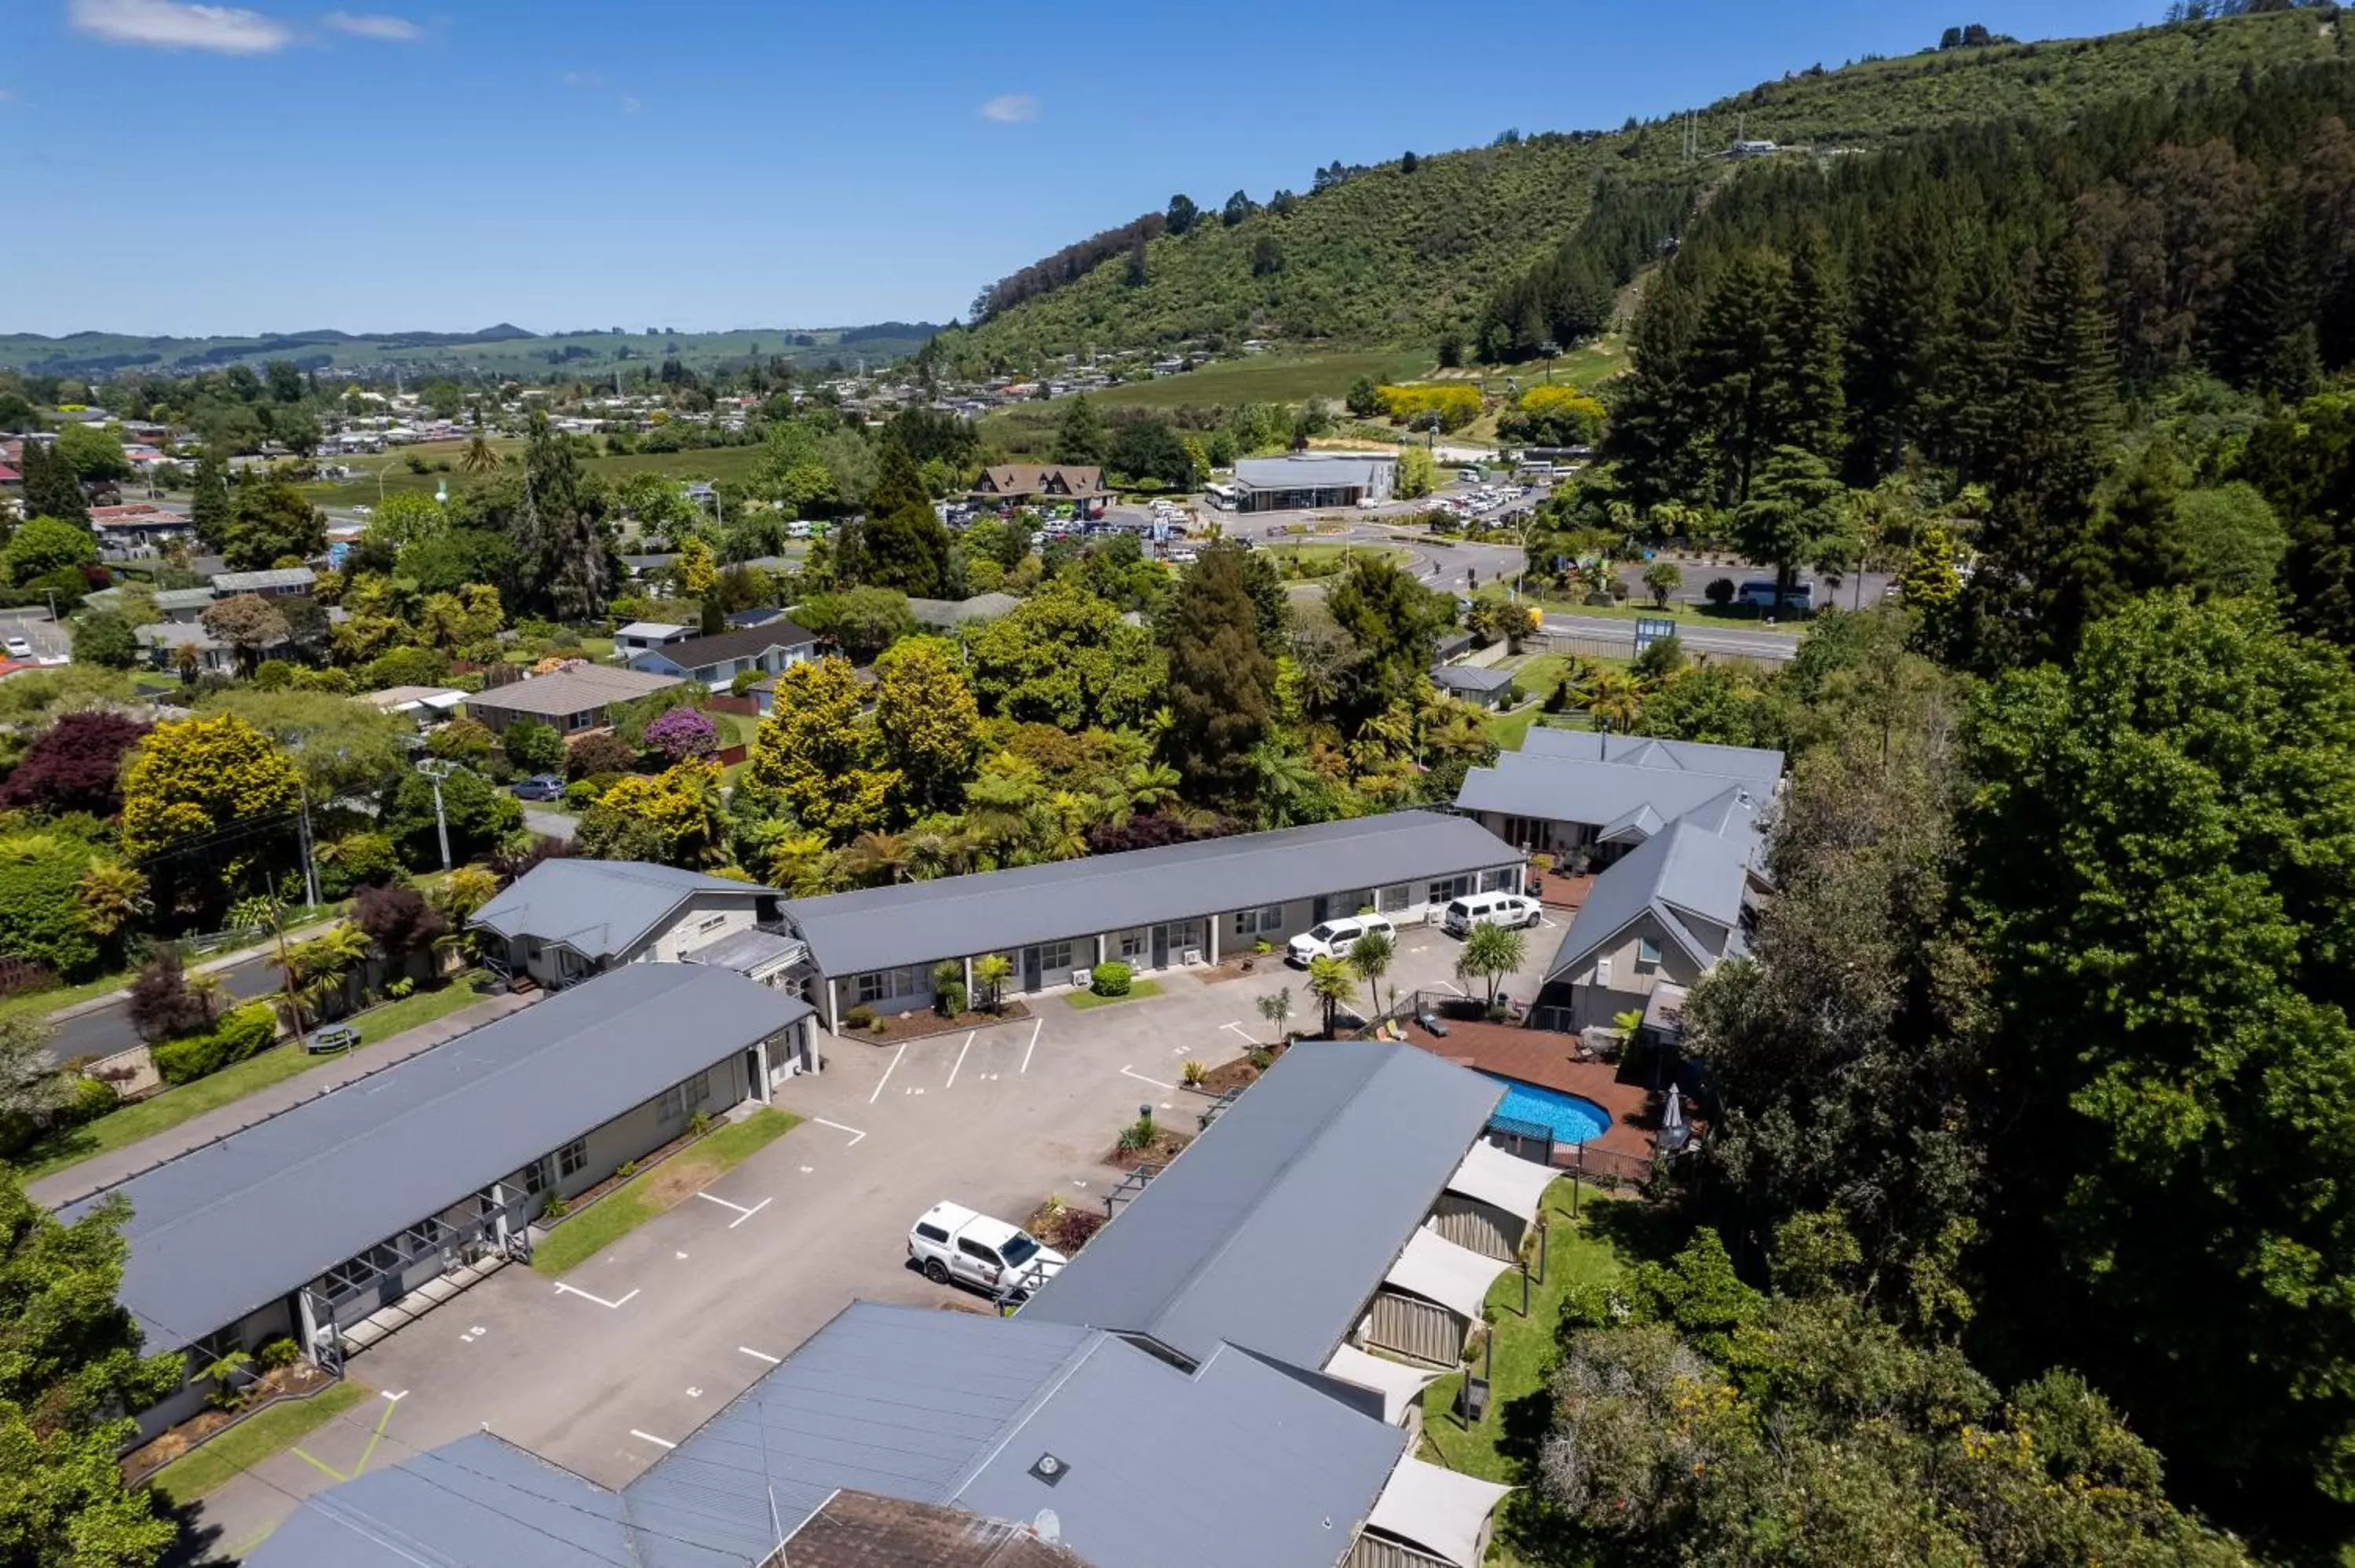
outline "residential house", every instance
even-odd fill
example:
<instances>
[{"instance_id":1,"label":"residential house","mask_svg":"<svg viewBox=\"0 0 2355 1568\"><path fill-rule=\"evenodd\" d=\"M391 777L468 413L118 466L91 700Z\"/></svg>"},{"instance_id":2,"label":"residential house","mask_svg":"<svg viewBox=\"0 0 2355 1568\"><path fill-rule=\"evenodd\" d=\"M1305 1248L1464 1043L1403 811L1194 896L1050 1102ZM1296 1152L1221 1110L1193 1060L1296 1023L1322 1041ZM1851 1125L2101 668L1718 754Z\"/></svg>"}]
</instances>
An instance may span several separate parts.
<instances>
[{"instance_id":1,"label":"residential house","mask_svg":"<svg viewBox=\"0 0 2355 1568\"><path fill-rule=\"evenodd\" d=\"M1780 751L1700 744L1538 726L1530 729L1519 751L1502 754L1494 767L1468 770L1455 806L1518 848L1552 857L1566 869L1600 869L1664 828L1668 823L1723 796L1747 794L1756 802L1771 801L1779 788L1785 760Z\"/></svg>"},{"instance_id":2,"label":"residential house","mask_svg":"<svg viewBox=\"0 0 2355 1568\"><path fill-rule=\"evenodd\" d=\"M614 634L616 658L625 662L638 652L690 639L698 634L696 627L655 621L633 621L619 628Z\"/></svg>"},{"instance_id":3,"label":"residential house","mask_svg":"<svg viewBox=\"0 0 2355 1568\"><path fill-rule=\"evenodd\" d=\"M1453 664L1440 667L1432 672L1433 684L1447 694L1493 712L1511 705L1518 694L1512 672L1497 668Z\"/></svg>"},{"instance_id":4,"label":"residential house","mask_svg":"<svg viewBox=\"0 0 2355 1568\"><path fill-rule=\"evenodd\" d=\"M512 723L526 717L549 724L569 736L608 726L611 707L683 684L677 677L576 662L554 673L514 682L469 695L464 705L467 715L500 734Z\"/></svg>"},{"instance_id":5,"label":"residential house","mask_svg":"<svg viewBox=\"0 0 2355 1568\"><path fill-rule=\"evenodd\" d=\"M554 989L611 969L650 962L683 962L730 969L766 984L798 984L791 971L805 959L805 948L780 926L781 895L770 887L645 863L560 858L542 862L477 910L469 924L506 940L504 967Z\"/></svg>"},{"instance_id":6,"label":"residential house","mask_svg":"<svg viewBox=\"0 0 2355 1568\"><path fill-rule=\"evenodd\" d=\"M907 601L911 614L921 627L943 630L952 630L1002 617L1018 608L1022 600L1015 595L995 591L959 600L911 598Z\"/></svg>"},{"instance_id":7,"label":"residential house","mask_svg":"<svg viewBox=\"0 0 2355 1568\"><path fill-rule=\"evenodd\" d=\"M726 691L737 676L749 673L771 677L787 666L816 657L816 635L783 619L760 626L687 639L647 649L631 657L632 669L696 682L711 690Z\"/></svg>"},{"instance_id":8,"label":"residential house","mask_svg":"<svg viewBox=\"0 0 2355 1568\"><path fill-rule=\"evenodd\" d=\"M308 567L217 573L210 580L216 598L251 594L265 598L307 596L313 591L317 575Z\"/></svg>"}]
</instances>

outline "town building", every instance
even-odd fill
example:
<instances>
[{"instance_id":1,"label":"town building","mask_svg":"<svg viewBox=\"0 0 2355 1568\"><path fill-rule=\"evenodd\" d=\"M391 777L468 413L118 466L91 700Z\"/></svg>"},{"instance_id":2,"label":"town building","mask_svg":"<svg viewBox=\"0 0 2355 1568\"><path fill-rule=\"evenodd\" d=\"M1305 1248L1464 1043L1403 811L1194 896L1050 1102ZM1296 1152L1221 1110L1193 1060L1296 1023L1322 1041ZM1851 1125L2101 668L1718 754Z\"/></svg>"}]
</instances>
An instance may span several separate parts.
<instances>
[{"instance_id":1,"label":"town building","mask_svg":"<svg viewBox=\"0 0 2355 1568\"><path fill-rule=\"evenodd\" d=\"M1395 451L1303 451L1277 457L1240 460L1235 466L1233 506L1241 513L1356 505L1363 501L1388 502L1394 495L1398 461Z\"/></svg>"},{"instance_id":2,"label":"town building","mask_svg":"<svg viewBox=\"0 0 2355 1568\"><path fill-rule=\"evenodd\" d=\"M986 468L969 493L977 500L1028 505L1060 503L1075 503L1086 516L1100 515L1103 503L1113 494L1099 466L1010 464Z\"/></svg>"},{"instance_id":3,"label":"town building","mask_svg":"<svg viewBox=\"0 0 2355 1568\"><path fill-rule=\"evenodd\" d=\"M464 705L466 715L498 734L518 719L528 718L550 725L568 736L608 726L611 707L684 684L677 676L576 662L551 674L520 680L468 695Z\"/></svg>"}]
</instances>

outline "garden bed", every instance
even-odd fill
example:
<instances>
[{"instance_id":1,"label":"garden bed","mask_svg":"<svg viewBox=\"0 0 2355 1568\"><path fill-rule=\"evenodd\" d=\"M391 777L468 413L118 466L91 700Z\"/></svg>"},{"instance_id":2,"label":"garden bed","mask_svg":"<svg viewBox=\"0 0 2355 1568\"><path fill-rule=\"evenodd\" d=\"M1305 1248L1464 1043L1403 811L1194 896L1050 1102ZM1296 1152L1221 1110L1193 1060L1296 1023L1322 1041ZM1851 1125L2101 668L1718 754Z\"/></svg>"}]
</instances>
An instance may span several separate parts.
<instances>
[{"instance_id":1,"label":"garden bed","mask_svg":"<svg viewBox=\"0 0 2355 1568\"><path fill-rule=\"evenodd\" d=\"M1192 1141L1192 1137L1165 1123L1156 1122L1151 1140L1145 1147L1135 1150L1124 1150L1116 1144L1105 1158L1105 1163L1124 1171L1133 1171L1144 1164L1167 1164Z\"/></svg>"},{"instance_id":2,"label":"garden bed","mask_svg":"<svg viewBox=\"0 0 2355 1568\"><path fill-rule=\"evenodd\" d=\"M887 1044L1005 1022L1032 1016L1027 1005L1018 1000L1008 1000L996 1012L970 1010L948 1016L929 1011L879 1016L874 1024L863 1029L845 1026L838 1038Z\"/></svg>"},{"instance_id":3,"label":"garden bed","mask_svg":"<svg viewBox=\"0 0 2355 1568\"><path fill-rule=\"evenodd\" d=\"M1034 1209L1023 1223L1023 1229L1039 1241L1070 1257L1075 1255L1106 1223L1106 1217L1096 1208L1082 1208L1050 1197Z\"/></svg>"},{"instance_id":4,"label":"garden bed","mask_svg":"<svg viewBox=\"0 0 2355 1568\"><path fill-rule=\"evenodd\" d=\"M1256 1082L1264 1070L1254 1065L1249 1053L1211 1068L1200 1083L1186 1086L1213 1097ZM1273 1057L1280 1057L1287 1046L1267 1047Z\"/></svg>"},{"instance_id":5,"label":"garden bed","mask_svg":"<svg viewBox=\"0 0 2355 1568\"><path fill-rule=\"evenodd\" d=\"M1077 991L1066 993L1064 1000L1072 1009L1084 1011L1161 995L1163 989L1157 980L1134 980L1127 990L1117 994L1107 995L1090 991Z\"/></svg>"},{"instance_id":6,"label":"garden bed","mask_svg":"<svg viewBox=\"0 0 2355 1568\"><path fill-rule=\"evenodd\" d=\"M246 1400L234 1409L210 1407L168 1429L125 1456L123 1464L126 1485L134 1488L203 1444L282 1404L310 1400L339 1385L337 1381L309 1361L298 1360L286 1366L262 1372L246 1388Z\"/></svg>"},{"instance_id":7,"label":"garden bed","mask_svg":"<svg viewBox=\"0 0 2355 1568\"><path fill-rule=\"evenodd\" d=\"M1215 965L1202 967L1192 971L1199 981L1204 984L1219 984L1249 975L1268 973L1285 966L1284 955L1278 950L1265 954L1247 954L1226 957Z\"/></svg>"}]
</instances>

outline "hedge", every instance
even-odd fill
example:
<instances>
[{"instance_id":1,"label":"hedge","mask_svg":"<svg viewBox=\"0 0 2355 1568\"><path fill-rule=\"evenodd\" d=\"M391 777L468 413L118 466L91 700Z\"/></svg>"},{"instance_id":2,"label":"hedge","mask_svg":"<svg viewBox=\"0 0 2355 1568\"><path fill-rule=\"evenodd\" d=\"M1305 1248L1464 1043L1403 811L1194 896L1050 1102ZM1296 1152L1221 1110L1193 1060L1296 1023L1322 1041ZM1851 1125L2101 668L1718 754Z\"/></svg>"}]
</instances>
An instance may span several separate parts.
<instances>
[{"instance_id":1,"label":"hedge","mask_svg":"<svg viewBox=\"0 0 2355 1568\"><path fill-rule=\"evenodd\" d=\"M1109 997L1125 996L1131 992L1133 974L1131 966L1124 962L1114 960L1092 966L1091 989L1095 994Z\"/></svg>"},{"instance_id":2,"label":"hedge","mask_svg":"<svg viewBox=\"0 0 2355 1568\"><path fill-rule=\"evenodd\" d=\"M169 1084L186 1084L250 1057L276 1042L278 1019L272 1003L257 1001L229 1011L208 1033L176 1040L155 1047L153 1055L160 1075Z\"/></svg>"}]
</instances>

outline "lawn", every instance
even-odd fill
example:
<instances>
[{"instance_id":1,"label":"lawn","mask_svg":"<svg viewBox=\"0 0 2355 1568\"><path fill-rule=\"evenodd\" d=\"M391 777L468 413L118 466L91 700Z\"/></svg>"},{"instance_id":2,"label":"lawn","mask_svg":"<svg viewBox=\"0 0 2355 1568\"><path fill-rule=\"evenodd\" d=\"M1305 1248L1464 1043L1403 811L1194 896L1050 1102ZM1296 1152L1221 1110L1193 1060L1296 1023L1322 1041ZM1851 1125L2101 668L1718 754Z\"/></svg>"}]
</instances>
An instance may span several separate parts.
<instances>
[{"instance_id":1,"label":"lawn","mask_svg":"<svg viewBox=\"0 0 2355 1568\"><path fill-rule=\"evenodd\" d=\"M273 1454L282 1451L368 1398L371 1391L346 1378L309 1399L277 1403L160 1469L152 1479L151 1486L173 1506L185 1505L199 1499Z\"/></svg>"},{"instance_id":2,"label":"lawn","mask_svg":"<svg viewBox=\"0 0 2355 1568\"><path fill-rule=\"evenodd\" d=\"M1067 993L1064 1000L1072 1009L1084 1011L1162 994L1160 982L1151 980L1133 980L1128 992L1116 996L1101 995L1092 991L1074 991Z\"/></svg>"},{"instance_id":3,"label":"lawn","mask_svg":"<svg viewBox=\"0 0 2355 1568\"><path fill-rule=\"evenodd\" d=\"M187 1084L175 1086L33 1146L18 1166L21 1176L29 1181L60 1171L96 1156L120 1150L326 1063L344 1059L337 1054L313 1054L292 1044L271 1049ZM470 973L436 991L420 991L349 1021L364 1034L362 1049L453 1013L482 999L473 991Z\"/></svg>"},{"instance_id":4,"label":"lawn","mask_svg":"<svg viewBox=\"0 0 2355 1568\"><path fill-rule=\"evenodd\" d=\"M380 499L405 490L430 494L445 481L453 493L477 481L457 465L466 442L421 443L384 456L362 455L333 460L357 470L357 477L348 480L316 482L300 487L306 497L318 505L346 508L357 505L375 505ZM744 478L759 461L765 449L757 445L713 448L688 451L589 457L579 460L581 470L617 482L636 473L653 472L717 481ZM450 471L412 472L406 459L412 454L430 464L444 461L453 464ZM502 458L523 450L521 440L500 439L491 444Z\"/></svg>"},{"instance_id":5,"label":"lawn","mask_svg":"<svg viewBox=\"0 0 2355 1568\"><path fill-rule=\"evenodd\" d=\"M1341 397L1359 378L1368 376L1379 383L1392 383L1427 376L1435 363L1430 353L1414 349L1372 349L1308 355L1264 355L1218 362L1190 372L1127 384L1088 394L1102 406L1155 408L1231 406L1256 402L1295 402L1316 397Z\"/></svg>"},{"instance_id":6,"label":"lawn","mask_svg":"<svg viewBox=\"0 0 2355 1568\"><path fill-rule=\"evenodd\" d=\"M772 1107L762 1107L742 1120L727 1124L654 1169L634 1178L554 1228L535 1251L531 1266L545 1277L559 1277L701 1189L795 1126L801 1118Z\"/></svg>"}]
</instances>

